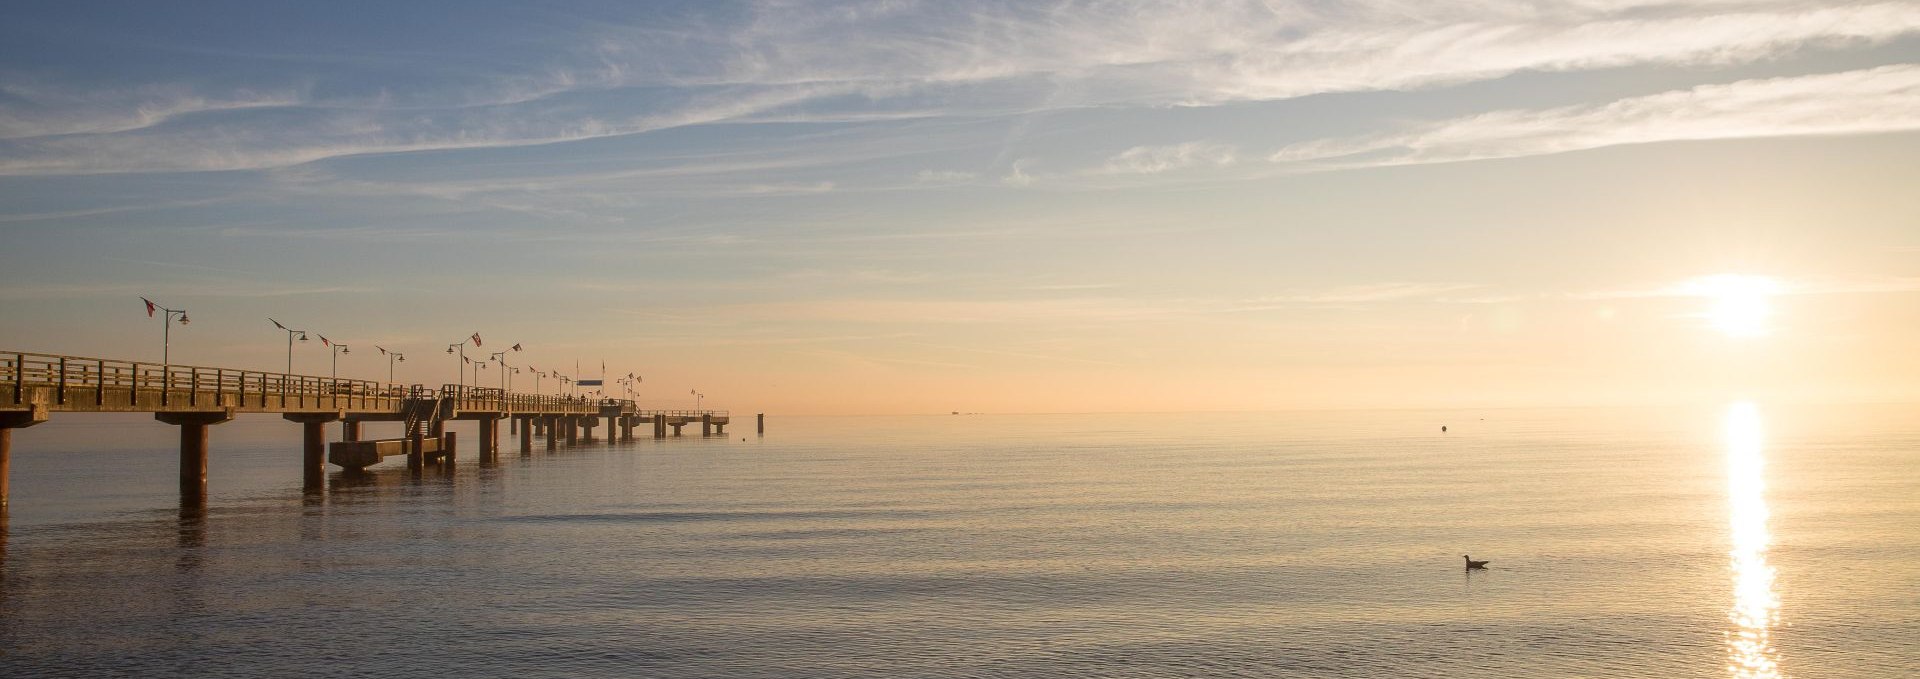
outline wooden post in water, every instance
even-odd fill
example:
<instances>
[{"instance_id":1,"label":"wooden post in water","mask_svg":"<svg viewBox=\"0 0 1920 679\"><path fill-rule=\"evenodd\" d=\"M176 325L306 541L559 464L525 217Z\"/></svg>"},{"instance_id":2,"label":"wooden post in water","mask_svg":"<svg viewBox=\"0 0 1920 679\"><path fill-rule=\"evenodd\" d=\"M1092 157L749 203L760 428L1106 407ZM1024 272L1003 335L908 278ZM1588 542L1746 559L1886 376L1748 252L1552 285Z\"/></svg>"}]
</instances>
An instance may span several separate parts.
<instances>
[{"instance_id":1,"label":"wooden post in water","mask_svg":"<svg viewBox=\"0 0 1920 679\"><path fill-rule=\"evenodd\" d=\"M765 413L760 413L756 415L757 421L757 434L763 436L765 432Z\"/></svg>"},{"instance_id":2,"label":"wooden post in water","mask_svg":"<svg viewBox=\"0 0 1920 679\"><path fill-rule=\"evenodd\" d=\"M520 437L520 452L522 456L527 456L531 454L532 448L531 438L533 428L534 418L530 416L522 416L516 419L521 420L518 426L518 433Z\"/></svg>"}]
</instances>

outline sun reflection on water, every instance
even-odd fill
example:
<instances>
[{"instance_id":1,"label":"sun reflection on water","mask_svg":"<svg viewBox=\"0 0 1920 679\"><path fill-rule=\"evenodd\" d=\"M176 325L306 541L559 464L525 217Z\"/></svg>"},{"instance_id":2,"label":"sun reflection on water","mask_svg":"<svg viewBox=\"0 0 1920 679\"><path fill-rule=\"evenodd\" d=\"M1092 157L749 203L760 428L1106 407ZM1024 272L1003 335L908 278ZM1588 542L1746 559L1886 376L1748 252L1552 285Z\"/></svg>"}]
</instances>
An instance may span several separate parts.
<instances>
[{"instance_id":1,"label":"sun reflection on water","mask_svg":"<svg viewBox=\"0 0 1920 679\"><path fill-rule=\"evenodd\" d=\"M1726 633L1729 657L1728 668L1732 676L1745 679L1783 677L1769 633L1778 621L1779 599L1774 589L1774 570L1767 561L1767 550L1771 540L1767 525L1769 516L1764 496L1764 436L1759 408L1748 402L1737 402L1730 406L1725 417L1725 431L1732 549L1730 553L1734 600L1729 615L1733 628Z\"/></svg>"}]
</instances>

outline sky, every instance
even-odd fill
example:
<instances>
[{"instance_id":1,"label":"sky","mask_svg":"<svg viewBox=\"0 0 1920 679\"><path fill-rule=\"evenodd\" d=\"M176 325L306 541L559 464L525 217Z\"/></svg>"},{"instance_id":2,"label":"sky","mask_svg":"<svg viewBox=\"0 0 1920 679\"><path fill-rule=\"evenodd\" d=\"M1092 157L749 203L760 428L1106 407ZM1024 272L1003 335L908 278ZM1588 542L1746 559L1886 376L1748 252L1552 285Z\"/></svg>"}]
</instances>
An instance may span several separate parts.
<instances>
[{"instance_id":1,"label":"sky","mask_svg":"<svg viewBox=\"0 0 1920 679\"><path fill-rule=\"evenodd\" d=\"M473 357L517 344L515 390L533 390L533 372L640 377L639 402L777 413L1091 412L1664 404L1753 399L1839 403L1920 401L1920 20L1920 2L1575 0L1567 2L1252 1L279 2L10 2L0 26L0 349L157 361L163 332L139 298L188 311L193 323L170 330L173 363L284 370L288 338L268 318L349 346L336 365L342 377L387 380L390 364L374 347L403 352L394 380L435 385L460 380L447 345L480 333ZM326 376L336 364L313 340L293 347L294 371Z\"/></svg>"}]
</instances>

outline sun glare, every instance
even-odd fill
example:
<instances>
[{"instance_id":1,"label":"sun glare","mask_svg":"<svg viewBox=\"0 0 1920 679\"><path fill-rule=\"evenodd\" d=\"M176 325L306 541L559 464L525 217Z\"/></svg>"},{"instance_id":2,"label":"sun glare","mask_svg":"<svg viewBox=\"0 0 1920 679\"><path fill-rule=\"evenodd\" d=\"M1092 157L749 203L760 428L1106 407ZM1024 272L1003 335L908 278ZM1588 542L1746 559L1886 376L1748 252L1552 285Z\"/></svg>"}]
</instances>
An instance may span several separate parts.
<instances>
[{"instance_id":1,"label":"sun glare","mask_svg":"<svg viewBox=\"0 0 1920 679\"><path fill-rule=\"evenodd\" d=\"M1772 278L1748 275L1724 274L1692 279L1681 287L1686 294L1708 298L1712 305L1705 313L1705 318L1717 329L1727 336L1737 338L1748 338L1764 336L1770 332L1773 312L1771 297L1780 291L1781 285Z\"/></svg>"}]
</instances>

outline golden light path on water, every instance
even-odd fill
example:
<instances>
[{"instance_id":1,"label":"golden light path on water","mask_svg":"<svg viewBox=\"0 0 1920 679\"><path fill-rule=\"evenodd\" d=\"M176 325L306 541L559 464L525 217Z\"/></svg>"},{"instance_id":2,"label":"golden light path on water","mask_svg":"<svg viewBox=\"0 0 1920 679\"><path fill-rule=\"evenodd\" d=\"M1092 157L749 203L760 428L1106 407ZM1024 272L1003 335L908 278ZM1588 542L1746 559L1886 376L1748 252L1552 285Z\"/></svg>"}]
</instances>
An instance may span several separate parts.
<instances>
[{"instance_id":1,"label":"golden light path on water","mask_svg":"<svg viewBox=\"0 0 1920 679\"><path fill-rule=\"evenodd\" d=\"M1766 559L1771 537L1768 531L1768 509L1764 496L1764 433L1759 409L1751 402L1736 402L1729 406L1725 417L1728 487L1732 549L1730 553L1734 600L1730 615L1733 627L1727 634L1730 673L1739 679L1782 677L1769 632L1778 621L1779 599L1774 589L1774 571Z\"/></svg>"}]
</instances>

